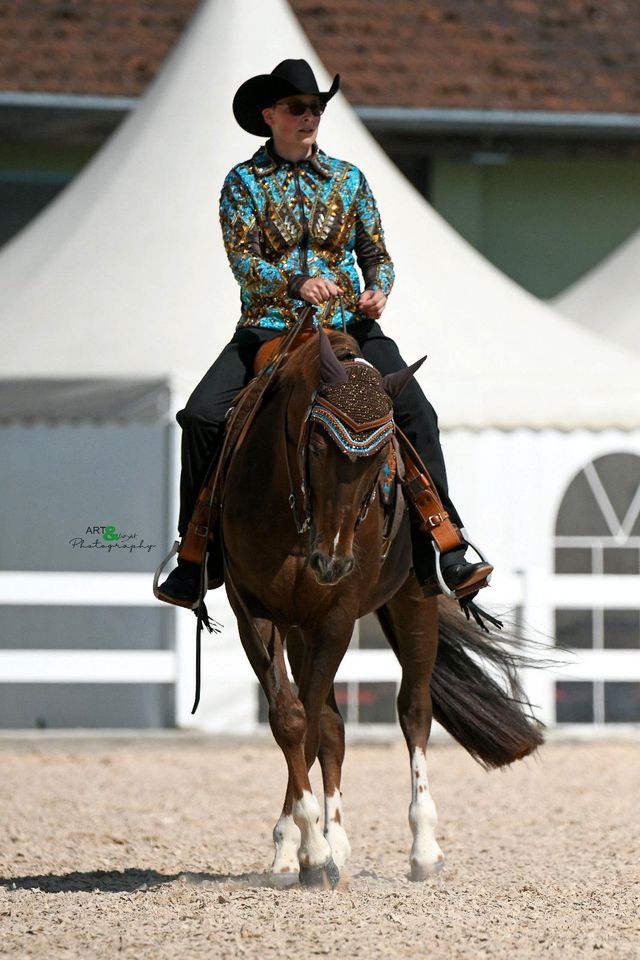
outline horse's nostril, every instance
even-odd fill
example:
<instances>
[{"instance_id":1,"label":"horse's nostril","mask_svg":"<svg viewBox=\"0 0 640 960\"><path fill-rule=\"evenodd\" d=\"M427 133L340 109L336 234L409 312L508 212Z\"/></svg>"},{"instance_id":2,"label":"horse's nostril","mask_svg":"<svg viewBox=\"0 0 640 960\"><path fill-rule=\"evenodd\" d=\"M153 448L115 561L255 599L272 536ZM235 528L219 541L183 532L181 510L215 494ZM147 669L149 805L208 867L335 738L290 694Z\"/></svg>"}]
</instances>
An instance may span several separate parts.
<instances>
[{"instance_id":1,"label":"horse's nostril","mask_svg":"<svg viewBox=\"0 0 640 960\"><path fill-rule=\"evenodd\" d=\"M323 555L319 551L315 551L310 555L309 562L312 569L317 572L321 572L324 566L323 561Z\"/></svg>"},{"instance_id":2,"label":"horse's nostril","mask_svg":"<svg viewBox=\"0 0 640 960\"><path fill-rule=\"evenodd\" d=\"M352 571L354 564L354 560L352 556L339 558L331 557L321 552L316 550L309 556L309 564L320 582L326 584L334 584Z\"/></svg>"}]
</instances>

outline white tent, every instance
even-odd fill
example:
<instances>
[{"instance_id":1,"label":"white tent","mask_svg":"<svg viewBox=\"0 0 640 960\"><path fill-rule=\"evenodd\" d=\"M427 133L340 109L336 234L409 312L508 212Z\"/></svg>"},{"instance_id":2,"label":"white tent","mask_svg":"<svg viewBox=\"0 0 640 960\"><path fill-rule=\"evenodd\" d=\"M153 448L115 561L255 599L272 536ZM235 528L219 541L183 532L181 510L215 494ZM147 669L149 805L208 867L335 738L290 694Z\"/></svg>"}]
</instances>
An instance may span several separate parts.
<instances>
[{"instance_id":1,"label":"white tent","mask_svg":"<svg viewBox=\"0 0 640 960\"><path fill-rule=\"evenodd\" d=\"M231 115L231 99L240 82L253 73L268 72L284 56L306 56L322 76L322 68L284 0L211 0L203 5L137 110L64 193L0 254L0 323L7 332L0 361L0 376L25 377L122 376L179 377L182 392L193 386L231 334L238 316L238 292L227 265L217 221L217 196L227 170L256 149L260 142L241 131ZM434 398L444 426L594 428L635 425L640 415L640 365L622 352L578 330L499 273L451 230L409 185L362 127L344 99L338 96L323 119L321 143L326 152L352 160L365 171L380 204L389 247L397 267L397 285L383 321L408 356L430 354L420 378ZM593 391L593 369L609 371Z\"/></svg>"},{"instance_id":2,"label":"white tent","mask_svg":"<svg viewBox=\"0 0 640 960\"><path fill-rule=\"evenodd\" d=\"M555 298L554 305L561 313L622 346L634 350L640 350L640 274L638 268L640 260L640 231L637 231L594 268Z\"/></svg>"},{"instance_id":3,"label":"white tent","mask_svg":"<svg viewBox=\"0 0 640 960\"><path fill-rule=\"evenodd\" d=\"M224 176L233 164L251 155L260 143L237 127L231 113L232 94L246 77L271 70L284 57L308 58L325 86L329 80L284 0L206 0L137 109L63 194L0 253L0 323L4 332L0 378L35 379L120 378L128 391L137 378L170 383L183 401L231 335L239 314L239 294L226 262L218 225L217 200ZM522 590L519 572L545 578L553 573L553 539L557 507L571 477L597 453L617 449L640 450L640 360L567 320L516 286L466 244L404 179L364 129L341 95L333 100L322 122L321 145L329 154L345 157L363 169L377 197L398 279L384 318L384 329L397 339L407 360L429 353L419 377L446 427L445 449L457 505L499 570L492 593L523 605L546 634L552 633L553 605L544 590ZM226 722L215 703L246 704L221 668L217 652L211 670L220 681L207 687L197 723L220 729ZM550 681L533 695L545 720L553 719ZM177 612L190 648L192 619ZM179 721L187 720L183 693L179 693ZM252 724L250 714L233 722Z\"/></svg>"}]
</instances>

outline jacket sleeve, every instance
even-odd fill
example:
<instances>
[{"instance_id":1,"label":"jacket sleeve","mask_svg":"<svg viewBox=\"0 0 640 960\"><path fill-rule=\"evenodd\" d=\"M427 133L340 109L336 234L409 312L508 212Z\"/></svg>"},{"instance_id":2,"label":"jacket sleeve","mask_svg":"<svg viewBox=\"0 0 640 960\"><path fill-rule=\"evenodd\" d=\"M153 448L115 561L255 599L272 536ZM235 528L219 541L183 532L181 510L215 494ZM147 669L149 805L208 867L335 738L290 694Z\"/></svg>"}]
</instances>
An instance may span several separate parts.
<instances>
[{"instance_id":1,"label":"jacket sleeve","mask_svg":"<svg viewBox=\"0 0 640 960\"><path fill-rule=\"evenodd\" d=\"M275 296L287 289L289 278L285 277L278 267L263 257L261 242L261 233L253 200L238 174L233 169L225 180L220 198L220 219L224 244L231 269L243 292L250 291L259 296Z\"/></svg>"},{"instance_id":2,"label":"jacket sleeve","mask_svg":"<svg viewBox=\"0 0 640 960\"><path fill-rule=\"evenodd\" d=\"M380 290L388 296L394 284L394 270L392 261L385 246L384 233L375 199L365 177L361 173L356 206L356 232L355 253L367 290Z\"/></svg>"}]
</instances>

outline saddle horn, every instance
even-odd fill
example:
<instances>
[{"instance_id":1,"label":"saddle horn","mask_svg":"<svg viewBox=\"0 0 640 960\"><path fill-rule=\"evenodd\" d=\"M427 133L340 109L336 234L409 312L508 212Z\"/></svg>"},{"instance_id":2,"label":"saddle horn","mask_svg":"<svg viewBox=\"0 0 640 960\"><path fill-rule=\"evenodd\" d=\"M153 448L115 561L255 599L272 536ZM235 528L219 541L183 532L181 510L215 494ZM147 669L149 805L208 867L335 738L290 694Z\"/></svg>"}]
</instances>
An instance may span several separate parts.
<instances>
[{"instance_id":1,"label":"saddle horn","mask_svg":"<svg viewBox=\"0 0 640 960\"><path fill-rule=\"evenodd\" d=\"M321 382L327 386L331 386L345 383L348 379L347 372L336 356L331 345L329 338L321 325L318 328L319 336L320 370Z\"/></svg>"},{"instance_id":2,"label":"saddle horn","mask_svg":"<svg viewBox=\"0 0 640 960\"><path fill-rule=\"evenodd\" d=\"M412 364L396 372L387 375L382 378L382 387L390 398L394 399L400 394L411 378L427 358L427 354L425 356Z\"/></svg>"}]
</instances>

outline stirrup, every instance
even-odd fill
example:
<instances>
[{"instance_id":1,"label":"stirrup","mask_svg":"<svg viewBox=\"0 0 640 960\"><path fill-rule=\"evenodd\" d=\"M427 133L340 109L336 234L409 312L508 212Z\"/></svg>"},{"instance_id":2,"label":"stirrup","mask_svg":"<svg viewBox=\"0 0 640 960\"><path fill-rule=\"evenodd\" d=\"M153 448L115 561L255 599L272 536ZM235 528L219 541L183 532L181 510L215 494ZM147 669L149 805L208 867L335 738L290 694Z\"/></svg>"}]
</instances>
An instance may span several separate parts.
<instances>
[{"instance_id":1,"label":"stirrup","mask_svg":"<svg viewBox=\"0 0 640 960\"><path fill-rule=\"evenodd\" d=\"M166 594L162 593L158 585L159 579L164 569L171 559L178 553L180 546L180 541L176 540L167 556L163 559L154 574L153 583L153 592L155 597L161 601L185 608L196 610L200 603L200 597L193 602L185 601L180 601Z\"/></svg>"},{"instance_id":2,"label":"stirrup","mask_svg":"<svg viewBox=\"0 0 640 960\"><path fill-rule=\"evenodd\" d=\"M474 593L490 584L492 573L490 573L477 582L465 587L451 588L445 582L441 566L441 560L442 554L436 541L432 538L432 543L435 554L436 575L440 588L445 595L451 598L459 600L472 593ZM462 538L460 542L472 548L479 558L480 562L488 564L490 562L475 543L466 538Z\"/></svg>"}]
</instances>

